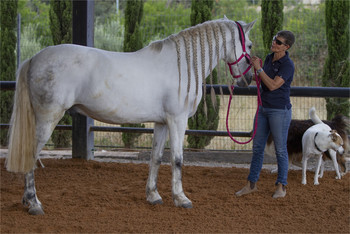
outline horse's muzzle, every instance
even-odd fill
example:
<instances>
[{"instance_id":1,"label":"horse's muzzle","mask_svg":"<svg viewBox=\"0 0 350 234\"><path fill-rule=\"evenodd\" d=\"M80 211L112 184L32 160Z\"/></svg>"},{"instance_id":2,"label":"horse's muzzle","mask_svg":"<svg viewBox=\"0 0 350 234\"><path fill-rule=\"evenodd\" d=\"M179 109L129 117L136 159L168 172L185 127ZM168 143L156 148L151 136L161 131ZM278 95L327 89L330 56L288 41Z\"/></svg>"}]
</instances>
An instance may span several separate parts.
<instances>
[{"instance_id":1,"label":"horse's muzzle","mask_svg":"<svg viewBox=\"0 0 350 234\"><path fill-rule=\"evenodd\" d=\"M237 85L240 87L248 87L250 84L253 78L253 73L250 71L249 71L237 81Z\"/></svg>"}]
</instances>

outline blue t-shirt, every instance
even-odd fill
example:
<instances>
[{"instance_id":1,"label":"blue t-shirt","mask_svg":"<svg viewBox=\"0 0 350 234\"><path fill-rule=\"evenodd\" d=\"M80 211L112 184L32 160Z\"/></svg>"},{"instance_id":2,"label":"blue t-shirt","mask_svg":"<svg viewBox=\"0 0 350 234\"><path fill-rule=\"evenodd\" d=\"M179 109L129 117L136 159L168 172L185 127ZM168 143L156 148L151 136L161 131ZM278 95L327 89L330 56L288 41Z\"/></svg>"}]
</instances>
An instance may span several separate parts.
<instances>
[{"instance_id":1,"label":"blue t-shirt","mask_svg":"<svg viewBox=\"0 0 350 234\"><path fill-rule=\"evenodd\" d=\"M285 81L283 85L279 88L271 92L263 82L261 82L262 90L261 96L262 102L262 106L267 108L284 109L286 108L289 109L291 108L290 97L290 86L293 79L294 73L294 62L290 59L288 51L286 51L286 55L280 59L276 61L272 62L273 56L274 58L274 53L269 54L266 58L263 67L264 72L272 79L273 79L277 76L281 77Z\"/></svg>"}]
</instances>

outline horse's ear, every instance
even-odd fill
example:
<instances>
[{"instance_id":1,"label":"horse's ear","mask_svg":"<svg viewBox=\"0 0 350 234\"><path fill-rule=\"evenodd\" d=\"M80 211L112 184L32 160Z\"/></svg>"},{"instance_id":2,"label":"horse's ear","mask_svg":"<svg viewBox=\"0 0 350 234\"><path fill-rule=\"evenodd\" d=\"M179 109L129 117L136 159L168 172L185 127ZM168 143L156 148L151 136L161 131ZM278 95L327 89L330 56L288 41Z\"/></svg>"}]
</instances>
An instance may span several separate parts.
<instances>
[{"instance_id":1,"label":"horse's ear","mask_svg":"<svg viewBox=\"0 0 350 234\"><path fill-rule=\"evenodd\" d=\"M226 16L225 14L224 16L224 20L229 20Z\"/></svg>"},{"instance_id":2,"label":"horse's ear","mask_svg":"<svg viewBox=\"0 0 350 234\"><path fill-rule=\"evenodd\" d=\"M244 30L246 34L248 34L250 30L251 30L255 23L256 23L257 19L252 22L246 25L245 24Z\"/></svg>"}]
</instances>

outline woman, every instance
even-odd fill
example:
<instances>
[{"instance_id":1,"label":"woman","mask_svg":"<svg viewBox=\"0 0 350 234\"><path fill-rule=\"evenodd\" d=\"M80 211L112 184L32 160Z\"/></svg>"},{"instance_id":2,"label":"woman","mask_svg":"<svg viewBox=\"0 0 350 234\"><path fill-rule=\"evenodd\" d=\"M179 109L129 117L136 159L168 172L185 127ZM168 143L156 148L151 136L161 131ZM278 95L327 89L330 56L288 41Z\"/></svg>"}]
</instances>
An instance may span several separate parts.
<instances>
[{"instance_id":1,"label":"woman","mask_svg":"<svg viewBox=\"0 0 350 234\"><path fill-rule=\"evenodd\" d=\"M292 32L288 31L280 31L274 36L271 47L272 53L267 56L262 69L259 57L253 56L251 60L252 64L257 71L257 73L261 80L262 92L261 94L262 104L256 117L258 120L258 124L255 137L253 141L253 155L250 167L250 172L247 185L237 192L235 196L240 196L257 191L257 183L263 163L264 150L268 136L271 132L274 141L278 167L278 176L276 182L276 190L272 197L276 198L285 197L286 191L288 167L287 137L292 113L290 99L290 86L293 79L294 71L294 63L289 57L288 49L293 45L295 38Z\"/></svg>"}]
</instances>

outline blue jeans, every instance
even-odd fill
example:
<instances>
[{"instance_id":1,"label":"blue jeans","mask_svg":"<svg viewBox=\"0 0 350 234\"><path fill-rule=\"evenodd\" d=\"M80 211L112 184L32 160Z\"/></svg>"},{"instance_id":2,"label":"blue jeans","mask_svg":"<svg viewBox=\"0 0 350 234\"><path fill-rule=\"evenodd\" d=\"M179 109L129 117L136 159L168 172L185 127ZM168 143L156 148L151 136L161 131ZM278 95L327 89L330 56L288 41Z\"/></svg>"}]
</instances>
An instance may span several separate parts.
<instances>
[{"instance_id":1,"label":"blue jeans","mask_svg":"<svg viewBox=\"0 0 350 234\"><path fill-rule=\"evenodd\" d=\"M268 137L271 131L274 142L278 167L278 175L276 183L280 183L287 186L288 166L288 158L287 143L288 131L291 120L292 111L290 107L289 111L287 108L283 109L279 109L265 108L261 106L260 107L257 117L258 123L255 137L253 141L253 155L250 167L250 173L248 177L248 180L254 183L258 181L262 167L263 163L264 155L264 150Z\"/></svg>"}]
</instances>

